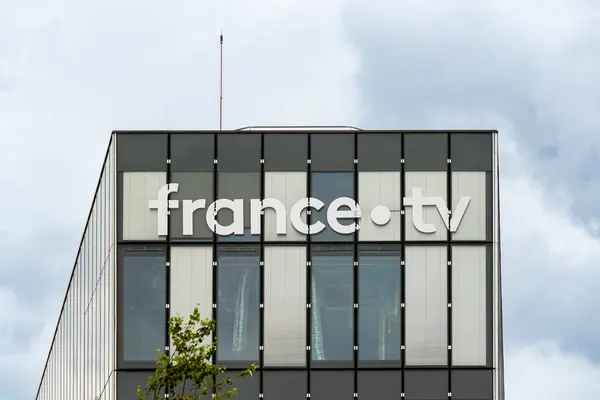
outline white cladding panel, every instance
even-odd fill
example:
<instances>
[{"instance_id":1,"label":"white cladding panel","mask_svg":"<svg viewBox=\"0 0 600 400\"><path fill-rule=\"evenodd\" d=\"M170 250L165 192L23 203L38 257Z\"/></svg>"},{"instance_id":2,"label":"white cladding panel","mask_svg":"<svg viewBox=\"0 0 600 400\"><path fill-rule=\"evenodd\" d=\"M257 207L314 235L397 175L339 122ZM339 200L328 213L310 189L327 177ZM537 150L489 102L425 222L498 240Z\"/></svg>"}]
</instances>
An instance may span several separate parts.
<instances>
[{"instance_id":1,"label":"white cladding panel","mask_svg":"<svg viewBox=\"0 0 600 400\"><path fill-rule=\"evenodd\" d=\"M437 246L415 246L406 248L405 276L406 282L406 302L405 306L406 318L406 365L442 365L447 364L447 247Z\"/></svg>"},{"instance_id":2,"label":"white cladding panel","mask_svg":"<svg viewBox=\"0 0 600 400\"><path fill-rule=\"evenodd\" d=\"M213 257L212 254L212 246L193 247L191 246L171 246L170 275L170 310L171 316L178 314L186 319L190 314L197 305L202 319L212 318ZM212 339L208 337L203 344L207 344L211 343Z\"/></svg>"},{"instance_id":3,"label":"white cladding panel","mask_svg":"<svg viewBox=\"0 0 600 400\"><path fill-rule=\"evenodd\" d=\"M277 235L276 230L276 214L274 210L269 208L265 210L265 241L301 241L306 240L306 236L301 234L295 230L290 221L289 214L294 204L301 199L307 197L307 172L265 172L265 198L273 198L282 202L286 208L287 214L285 218L287 222L286 231L286 235ZM307 221L303 215L303 221Z\"/></svg>"},{"instance_id":4,"label":"white cladding panel","mask_svg":"<svg viewBox=\"0 0 600 400\"><path fill-rule=\"evenodd\" d=\"M487 307L486 292L486 246L454 246L452 250L452 322L453 338L452 349L453 365L473 365L477 366L486 364L487 348L486 337L486 311Z\"/></svg>"},{"instance_id":5,"label":"white cladding panel","mask_svg":"<svg viewBox=\"0 0 600 400\"><path fill-rule=\"evenodd\" d=\"M440 197L447 201L447 176L446 172L405 172L405 195L407 197L412 197L412 188L421 188L423 197ZM435 206L425 206L423 209L423 222L435 225L437 231L433 233L424 233L417 231L413 224L413 212L412 207L406 207L406 240L447 240L447 229L438 210Z\"/></svg>"},{"instance_id":6,"label":"white cladding panel","mask_svg":"<svg viewBox=\"0 0 600 400\"><path fill-rule=\"evenodd\" d=\"M401 172L395 172L359 172L359 196L357 200L361 207L362 217L360 221L359 240L364 241L396 241L401 239L401 223L400 219L401 197ZM387 207L391 212L391 219L385 226L379 226L374 223L371 218L371 213L374 208L380 205Z\"/></svg>"},{"instance_id":7,"label":"white cladding panel","mask_svg":"<svg viewBox=\"0 0 600 400\"><path fill-rule=\"evenodd\" d=\"M306 249L302 247L265 247L265 267L264 297L265 301L264 324L264 361L266 366L304 366L306 359Z\"/></svg>"},{"instance_id":8,"label":"white cladding panel","mask_svg":"<svg viewBox=\"0 0 600 400\"><path fill-rule=\"evenodd\" d=\"M150 210L148 201L157 199L158 192L160 187L166 184L166 172L123 172L123 193L122 197L123 205L122 225L123 229L123 240L159 240L157 218L157 210Z\"/></svg>"},{"instance_id":9,"label":"white cladding panel","mask_svg":"<svg viewBox=\"0 0 600 400\"><path fill-rule=\"evenodd\" d=\"M471 198L470 202L457 231L453 235L453 240L486 240L486 174L485 172L452 172L452 210L455 210L462 196L467 196Z\"/></svg>"}]
</instances>

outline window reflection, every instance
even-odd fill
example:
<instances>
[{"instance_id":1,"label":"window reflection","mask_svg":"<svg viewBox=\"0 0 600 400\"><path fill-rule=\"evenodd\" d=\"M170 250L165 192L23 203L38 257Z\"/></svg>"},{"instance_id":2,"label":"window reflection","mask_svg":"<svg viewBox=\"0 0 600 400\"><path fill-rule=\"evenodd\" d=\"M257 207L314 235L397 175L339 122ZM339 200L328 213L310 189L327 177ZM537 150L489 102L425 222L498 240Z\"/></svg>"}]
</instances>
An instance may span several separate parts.
<instances>
[{"instance_id":1,"label":"window reflection","mask_svg":"<svg viewBox=\"0 0 600 400\"><path fill-rule=\"evenodd\" d=\"M359 259L359 360L372 361L400 360L400 289L401 285L400 264L401 258L399 252L381 250L377 251L361 251Z\"/></svg>"},{"instance_id":2,"label":"window reflection","mask_svg":"<svg viewBox=\"0 0 600 400\"><path fill-rule=\"evenodd\" d=\"M321 221L327 227L321 232L311 237L313 241L325 242L326 241L344 242L353 241L354 234L341 234L337 233L330 228L327 219L327 211L329 206L332 201L340 197L345 197L354 198L354 176L352 172L314 172L312 175L312 181L311 196L319 199L324 203L324 207L318 211L312 210L311 222ZM350 219L340 219L339 221L344 225L350 225L353 221ZM340 210L348 210L348 207L340 207Z\"/></svg>"},{"instance_id":3,"label":"window reflection","mask_svg":"<svg viewBox=\"0 0 600 400\"><path fill-rule=\"evenodd\" d=\"M218 342L217 357L219 361L253 361L258 360L259 334L259 255L258 251L251 251L232 248L219 250L218 267L218 291L217 336Z\"/></svg>"},{"instance_id":4,"label":"window reflection","mask_svg":"<svg viewBox=\"0 0 600 400\"><path fill-rule=\"evenodd\" d=\"M143 362L150 361L154 363L157 359L157 349L162 349L165 344L165 259L163 252L151 251L127 251L124 256L123 269L123 353L124 361Z\"/></svg>"},{"instance_id":5,"label":"window reflection","mask_svg":"<svg viewBox=\"0 0 600 400\"><path fill-rule=\"evenodd\" d=\"M320 249L313 249L311 265L312 265L312 328L311 339L312 359L316 361L347 361L353 359L353 258L352 251L348 249L342 250L337 249L323 250Z\"/></svg>"}]
</instances>

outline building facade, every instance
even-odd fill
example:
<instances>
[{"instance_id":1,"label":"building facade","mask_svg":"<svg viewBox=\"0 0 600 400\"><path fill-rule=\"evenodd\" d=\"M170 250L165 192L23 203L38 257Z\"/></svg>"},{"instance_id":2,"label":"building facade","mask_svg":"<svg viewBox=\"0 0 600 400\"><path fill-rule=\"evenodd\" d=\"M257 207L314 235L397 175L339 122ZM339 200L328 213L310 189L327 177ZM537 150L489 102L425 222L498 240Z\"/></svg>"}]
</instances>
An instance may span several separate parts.
<instances>
[{"instance_id":1,"label":"building facade","mask_svg":"<svg viewBox=\"0 0 600 400\"><path fill-rule=\"evenodd\" d=\"M167 319L174 314L188 315L199 302L201 315L216 319L218 347L214 362L227 367L231 374L253 362L260 366L254 376L236 381L237 399L296 400L388 399L425 400L504 400L501 300L497 131L400 131L247 129L234 131L153 132L113 132L37 396L37 400L134 399L137 385L145 385L155 366L158 350L169 351Z\"/></svg>"}]
</instances>

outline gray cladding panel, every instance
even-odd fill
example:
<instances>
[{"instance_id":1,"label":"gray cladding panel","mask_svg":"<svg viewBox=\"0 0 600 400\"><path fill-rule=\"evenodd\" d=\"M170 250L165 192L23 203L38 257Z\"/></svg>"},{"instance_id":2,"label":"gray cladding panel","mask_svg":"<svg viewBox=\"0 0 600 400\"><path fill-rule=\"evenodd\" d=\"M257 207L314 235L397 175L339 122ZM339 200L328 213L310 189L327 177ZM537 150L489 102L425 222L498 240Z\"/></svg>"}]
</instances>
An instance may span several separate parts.
<instances>
[{"instance_id":1,"label":"gray cladding panel","mask_svg":"<svg viewBox=\"0 0 600 400\"><path fill-rule=\"evenodd\" d=\"M307 171L308 147L308 134L264 134L264 165L265 171Z\"/></svg>"},{"instance_id":2,"label":"gray cladding panel","mask_svg":"<svg viewBox=\"0 0 600 400\"><path fill-rule=\"evenodd\" d=\"M261 160L261 134L240 133L238 134L218 134L217 144L218 162L218 172L259 172L261 169L260 158Z\"/></svg>"},{"instance_id":3,"label":"gray cladding panel","mask_svg":"<svg viewBox=\"0 0 600 400\"><path fill-rule=\"evenodd\" d=\"M453 133L450 135L451 151L451 157L452 161L451 166L453 171L492 171L493 157L492 141L493 136L491 133L487 134L467 134Z\"/></svg>"},{"instance_id":4,"label":"gray cladding panel","mask_svg":"<svg viewBox=\"0 0 600 400\"><path fill-rule=\"evenodd\" d=\"M194 172L200 171L205 172L212 172L214 167L214 160L215 156L214 151L214 134L171 134L170 156L171 162L171 171Z\"/></svg>"},{"instance_id":5,"label":"gray cladding panel","mask_svg":"<svg viewBox=\"0 0 600 400\"><path fill-rule=\"evenodd\" d=\"M354 373L351 371L311 371L310 394L310 400L347 400L353 398L354 388Z\"/></svg>"},{"instance_id":6,"label":"gray cladding panel","mask_svg":"<svg viewBox=\"0 0 600 400\"><path fill-rule=\"evenodd\" d=\"M136 393L138 386L140 386L143 394L145 392L145 388L148 383L149 378L155 374L151 371L146 372L134 371L117 371L117 400L138 400ZM159 395L164 397L164 392Z\"/></svg>"},{"instance_id":7,"label":"gray cladding panel","mask_svg":"<svg viewBox=\"0 0 600 400\"><path fill-rule=\"evenodd\" d=\"M265 399L274 400L302 400L306 399L307 385L307 371L265 371L263 377L263 394Z\"/></svg>"},{"instance_id":8,"label":"gray cladding panel","mask_svg":"<svg viewBox=\"0 0 600 400\"><path fill-rule=\"evenodd\" d=\"M312 171L354 171L354 134L327 134L319 133L311 135L311 145L310 154Z\"/></svg>"},{"instance_id":9,"label":"gray cladding panel","mask_svg":"<svg viewBox=\"0 0 600 400\"><path fill-rule=\"evenodd\" d=\"M446 400L448 397L448 372L443 370L407 370L404 375L405 383L405 396L406 400Z\"/></svg>"},{"instance_id":10,"label":"gray cladding panel","mask_svg":"<svg viewBox=\"0 0 600 400\"><path fill-rule=\"evenodd\" d=\"M458 400L493 400L493 370L455 370L451 372L452 392L452 398Z\"/></svg>"},{"instance_id":11,"label":"gray cladding panel","mask_svg":"<svg viewBox=\"0 0 600 400\"><path fill-rule=\"evenodd\" d=\"M447 134L429 133L412 133L410 134L405 134L404 143L405 171L446 171L448 155Z\"/></svg>"},{"instance_id":12,"label":"gray cladding panel","mask_svg":"<svg viewBox=\"0 0 600 400\"><path fill-rule=\"evenodd\" d=\"M398 399L399 399L402 391L401 388L402 375L401 371L358 371L357 381L359 399L364 400Z\"/></svg>"},{"instance_id":13,"label":"gray cladding panel","mask_svg":"<svg viewBox=\"0 0 600 400\"><path fill-rule=\"evenodd\" d=\"M358 134L358 171L400 171L402 155L401 148L402 138L401 134L383 134L372 133L368 134Z\"/></svg>"},{"instance_id":14,"label":"gray cladding panel","mask_svg":"<svg viewBox=\"0 0 600 400\"><path fill-rule=\"evenodd\" d=\"M230 388L237 388L237 394L232 398L236 400L254 400L258 399L259 394L260 390L260 372L256 371L252 375L251 377L239 377L234 379L233 384ZM239 372L237 371L226 371L220 378L231 378Z\"/></svg>"},{"instance_id":15,"label":"gray cladding panel","mask_svg":"<svg viewBox=\"0 0 600 400\"><path fill-rule=\"evenodd\" d=\"M136 171L140 172L163 171L167 171L167 154L168 138L167 134L122 133L117 135L117 167L118 171Z\"/></svg>"}]
</instances>

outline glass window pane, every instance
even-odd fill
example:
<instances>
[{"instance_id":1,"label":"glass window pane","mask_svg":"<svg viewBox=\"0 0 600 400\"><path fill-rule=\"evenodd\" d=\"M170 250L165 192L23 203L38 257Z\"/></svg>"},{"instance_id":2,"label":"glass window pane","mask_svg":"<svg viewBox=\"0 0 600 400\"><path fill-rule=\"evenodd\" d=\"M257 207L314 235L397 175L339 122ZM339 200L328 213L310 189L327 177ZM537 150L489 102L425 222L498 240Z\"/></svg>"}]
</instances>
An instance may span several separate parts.
<instances>
[{"instance_id":1,"label":"glass window pane","mask_svg":"<svg viewBox=\"0 0 600 400\"><path fill-rule=\"evenodd\" d=\"M353 259L352 246L313 246L311 263L312 277L312 298L311 302L312 320L311 345L313 361L348 361L353 360Z\"/></svg>"},{"instance_id":2,"label":"glass window pane","mask_svg":"<svg viewBox=\"0 0 600 400\"><path fill-rule=\"evenodd\" d=\"M329 226L327 219L328 208L331 202L339 197L345 197L354 198L354 177L352 172L318 172L312 174L312 184L311 197L321 200L325 205L318 212L311 208L311 225L319 221L327 227L321 232L312 236L312 240L321 242L332 241L353 241L354 234L340 234L332 230ZM344 225L351 225L353 219L339 219L340 223ZM348 210L348 208L342 206L339 210Z\"/></svg>"},{"instance_id":3,"label":"glass window pane","mask_svg":"<svg viewBox=\"0 0 600 400\"><path fill-rule=\"evenodd\" d=\"M361 250L359 256L359 360L364 361L391 361L400 360L400 343L401 281L400 266L401 258L400 251L382 249Z\"/></svg>"},{"instance_id":4,"label":"glass window pane","mask_svg":"<svg viewBox=\"0 0 600 400\"><path fill-rule=\"evenodd\" d=\"M259 341L259 281L260 277L259 264L260 258L258 249L250 248L231 247L219 249L218 260L218 297L217 320L217 335L218 341L217 358L219 362L228 361L258 361Z\"/></svg>"},{"instance_id":5,"label":"glass window pane","mask_svg":"<svg viewBox=\"0 0 600 400\"><path fill-rule=\"evenodd\" d=\"M122 268L123 273L122 313L123 357L125 362L155 362L157 358L157 349L163 349L165 345L165 306L166 302L165 293L165 256L163 252L151 250L139 251L127 250L124 255Z\"/></svg>"}]
</instances>

